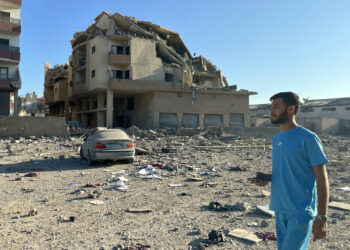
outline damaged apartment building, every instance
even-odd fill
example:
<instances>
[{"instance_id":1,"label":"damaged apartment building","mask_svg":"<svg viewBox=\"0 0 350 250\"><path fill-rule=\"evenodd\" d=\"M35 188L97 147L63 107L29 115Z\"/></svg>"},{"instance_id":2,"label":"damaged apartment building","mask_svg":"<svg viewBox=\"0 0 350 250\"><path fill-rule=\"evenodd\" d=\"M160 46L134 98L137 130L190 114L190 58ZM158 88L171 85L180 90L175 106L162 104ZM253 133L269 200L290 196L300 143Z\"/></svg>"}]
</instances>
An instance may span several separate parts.
<instances>
[{"instance_id":1,"label":"damaged apartment building","mask_svg":"<svg viewBox=\"0 0 350 250\"><path fill-rule=\"evenodd\" d=\"M72 120L76 120L89 127L103 126L112 127L127 127L135 125L141 128L177 128L181 127L202 128L213 126L227 127L232 126L249 127L249 96L257 93L244 90L237 90L237 85L229 86L221 71L208 60L201 56L193 58L178 33L146 21L139 21L135 18L123 16L117 13L112 15L105 11L95 18L95 23L89 26L86 31L76 33L71 41L72 49L72 54L69 60L69 67L72 75L68 85L71 92L69 99Z\"/></svg>"},{"instance_id":2,"label":"damaged apartment building","mask_svg":"<svg viewBox=\"0 0 350 250\"><path fill-rule=\"evenodd\" d=\"M44 88L44 99L45 105L49 106L49 116L64 117L68 120L71 120L71 110L70 106L69 99L72 95L72 88L68 85L71 80L71 69L68 64L62 65L56 65L51 68L50 63L44 62L44 73L45 77Z\"/></svg>"}]
</instances>

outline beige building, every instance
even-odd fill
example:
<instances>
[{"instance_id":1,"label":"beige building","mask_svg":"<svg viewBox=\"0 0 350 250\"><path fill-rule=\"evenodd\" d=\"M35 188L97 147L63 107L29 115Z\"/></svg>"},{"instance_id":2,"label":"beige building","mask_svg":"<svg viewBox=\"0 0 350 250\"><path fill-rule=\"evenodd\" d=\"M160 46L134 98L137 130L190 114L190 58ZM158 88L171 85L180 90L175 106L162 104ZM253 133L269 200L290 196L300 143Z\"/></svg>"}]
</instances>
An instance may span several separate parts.
<instances>
[{"instance_id":1,"label":"beige building","mask_svg":"<svg viewBox=\"0 0 350 250\"><path fill-rule=\"evenodd\" d=\"M249 95L257 93L244 90L236 90L237 86L229 86L221 71L209 61L203 57L192 57L178 33L148 22L140 21L132 17L123 16L117 13L112 15L105 11L95 18L95 22L85 32L77 32L71 42L72 46L72 55L69 62L72 70L70 105L72 113L72 120L78 120L84 125L92 127L100 126L117 127L128 127L134 125L142 128L185 127L202 128L210 126L249 126Z\"/></svg>"},{"instance_id":2,"label":"beige building","mask_svg":"<svg viewBox=\"0 0 350 250\"><path fill-rule=\"evenodd\" d=\"M22 2L21 0L0 0L0 115L18 115L18 91L21 87L21 78L19 72L20 53L19 40L21 29L20 11Z\"/></svg>"},{"instance_id":3,"label":"beige building","mask_svg":"<svg viewBox=\"0 0 350 250\"><path fill-rule=\"evenodd\" d=\"M71 92L70 80L71 78L71 72L70 68L68 64L62 65L56 65L52 68L50 68L50 63L46 62L44 64L44 73L45 77L44 88L44 103L49 106L49 115L59 117L65 117L67 121L71 119L71 110L69 102L69 95Z\"/></svg>"}]
</instances>

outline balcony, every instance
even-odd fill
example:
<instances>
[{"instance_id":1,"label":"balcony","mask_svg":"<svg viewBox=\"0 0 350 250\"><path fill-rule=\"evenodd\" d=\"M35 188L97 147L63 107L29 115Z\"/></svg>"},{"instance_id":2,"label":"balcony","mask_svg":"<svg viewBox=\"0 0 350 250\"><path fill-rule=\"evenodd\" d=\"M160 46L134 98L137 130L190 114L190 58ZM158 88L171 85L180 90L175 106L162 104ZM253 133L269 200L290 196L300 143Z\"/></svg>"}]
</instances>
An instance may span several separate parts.
<instances>
[{"instance_id":1,"label":"balcony","mask_svg":"<svg viewBox=\"0 0 350 250\"><path fill-rule=\"evenodd\" d=\"M19 89L21 86L21 80L18 74L13 75L9 74L0 74L0 89L5 90L5 89L8 90Z\"/></svg>"},{"instance_id":2,"label":"balcony","mask_svg":"<svg viewBox=\"0 0 350 250\"><path fill-rule=\"evenodd\" d=\"M21 32L21 20L19 19L12 18L10 17L0 16L0 30L3 31L4 31L10 34L14 33L16 34L20 34Z\"/></svg>"},{"instance_id":3,"label":"balcony","mask_svg":"<svg viewBox=\"0 0 350 250\"><path fill-rule=\"evenodd\" d=\"M86 92L87 90L86 83L85 85L85 80L83 80L75 82L72 88L72 95L80 94Z\"/></svg>"},{"instance_id":4,"label":"balcony","mask_svg":"<svg viewBox=\"0 0 350 250\"><path fill-rule=\"evenodd\" d=\"M20 49L21 48L12 46L4 45L0 45L0 61L8 61L19 62L20 60Z\"/></svg>"},{"instance_id":5,"label":"balcony","mask_svg":"<svg viewBox=\"0 0 350 250\"><path fill-rule=\"evenodd\" d=\"M18 8L16 9L20 8L22 4L22 0L0 0L0 5L1 5L5 7L14 9Z\"/></svg>"},{"instance_id":6,"label":"balcony","mask_svg":"<svg viewBox=\"0 0 350 250\"><path fill-rule=\"evenodd\" d=\"M75 64L74 62L72 69L73 67L73 71L79 71L83 69L85 69L86 65L86 57L82 58L79 58Z\"/></svg>"},{"instance_id":7,"label":"balcony","mask_svg":"<svg viewBox=\"0 0 350 250\"><path fill-rule=\"evenodd\" d=\"M108 62L110 65L121 66L127 66L131 64L131 57L130 55L120 54L109 52L108 58Z\"/></svg>"}]
</instances>

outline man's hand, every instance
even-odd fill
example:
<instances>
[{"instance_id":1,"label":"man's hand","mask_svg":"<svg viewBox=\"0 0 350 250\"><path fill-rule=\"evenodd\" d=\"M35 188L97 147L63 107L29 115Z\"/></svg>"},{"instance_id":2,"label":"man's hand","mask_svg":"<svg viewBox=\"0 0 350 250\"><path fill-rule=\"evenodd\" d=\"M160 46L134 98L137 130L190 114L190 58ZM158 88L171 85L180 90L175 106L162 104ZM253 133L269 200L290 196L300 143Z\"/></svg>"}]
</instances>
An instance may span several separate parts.
<instances>
[{"instance_id":1,"label":"man's hand","mask_svg":"<svg viewBox=\"0 0 350 250\"><path fill-rule=\"evenodd\" d=\"M325 222L319 219L314 219L312 227L313 238L313 242L315 242L315 241L323 238L326 237L327 229L327 222Z\"/></svg>"}]
</instances>

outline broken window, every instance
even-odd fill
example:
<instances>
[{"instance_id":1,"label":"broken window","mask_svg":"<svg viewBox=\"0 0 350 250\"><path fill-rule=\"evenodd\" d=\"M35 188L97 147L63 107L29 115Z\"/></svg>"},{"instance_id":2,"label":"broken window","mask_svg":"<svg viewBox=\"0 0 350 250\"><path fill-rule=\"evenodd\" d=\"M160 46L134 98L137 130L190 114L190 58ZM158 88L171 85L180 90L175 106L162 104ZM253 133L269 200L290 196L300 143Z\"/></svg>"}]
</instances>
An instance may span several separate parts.
<instances>
[{"instance_id":1,"label":"broken window","mask_svg":"<svg viewBox=\"0 0 350 250\"><path fill-rule=\"evenodd\" d=\"M322 111L336 111L336 108L335 107L332 107L328 108L322 108Z\"/></svg>"},{"instance_id":2,"label":"broken window","mask_svg":"<svg viewBox=\"0 0 350 250\"><path fill-rule=\"evenodd\" d=\"M123 71L119 70L116 70L116 78L119 79L123 79Z\"/></svg>"},{"instance_id":3,"label":"broken window","mask_svg":"<svg viewBox=\"0 0 350 250\"><path fill-rule=\"evenodd\" d=\"M174 75L169 73L165 73L165 81L168 82L173 82L174 80Z\"/></svg>"},{"instance_id":4,"label":"broken window","mask_svg":"<svg viewBox=\"0 0 350 250\"><path fill-rule=\"evenodd\" d=\"M91 73L91 78L94 78L95 76L95 70L92 70Z\"/></svg>"},{"instance_id":5,"label":"broken window","mask_svg":"<svg viewBox=\"0 0 350 250\"><path fill-rule=\"evenodd\" d=\"M193 77L193 83L201 84L200 83L200 77L195 75Z\"/></svg>"},{"instance_id":6,"label":"broken window","mask_svg":"<svg viewBox=\"0 0 350 250\"><path fill-rule=\"evenodd\" d=\"M97 109L97 106L98 104L96 99L93 103L93 109Z\"/></svg>"},{"instance_id":7,"label":"broken window","mask_svg":"<svg viewBox=\"0 0 350 250\"><path fill-rule=\"evenodd\" d=\"M130 72L131 71L127 70L125 72L125 79L130 79Z\"/></svg>"},{"instance_id":8,"label":"broken window","mask_svg":"<svg viewBox=\"0 0 350 250\"><path fill-rule=\"evenodd\" d=\"M123 47L121 46L117 46L117 54L123 54Z\"/></svg>"},{"instance_id":9,"label":"broken window","mask_svg":"<svg viewBox=\"0 0 350 250\"><path fill-rule=\"evenodd\" d=\"M129 97L131 98L127 98L127 110L134 110L134 97Z\"/></svg>"},{"instance_id":10,"label":"broken window","mask_svg":"<svg viewBox=\"0 0 350 250\"><path fill-rule=\"evenodd\" d=\"M94 45L91 49L91 53L94 54L96 51L96 47Z\"/></svg>"},{"instance_id":11,"label":"broken window","mask_svg":"<svg viewBox=\"0 0 350 250\"><path fill-rule=\"evenodd\" d=\"M125 49L125 53L126 55L130 55L130 46L127 46Z\"/></svg>"}]
</instances>

